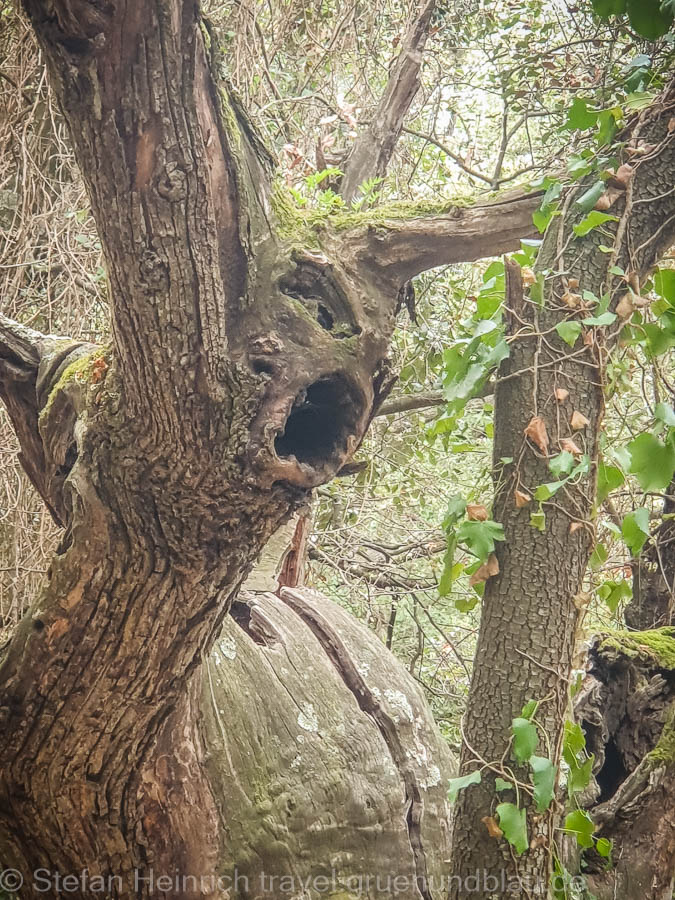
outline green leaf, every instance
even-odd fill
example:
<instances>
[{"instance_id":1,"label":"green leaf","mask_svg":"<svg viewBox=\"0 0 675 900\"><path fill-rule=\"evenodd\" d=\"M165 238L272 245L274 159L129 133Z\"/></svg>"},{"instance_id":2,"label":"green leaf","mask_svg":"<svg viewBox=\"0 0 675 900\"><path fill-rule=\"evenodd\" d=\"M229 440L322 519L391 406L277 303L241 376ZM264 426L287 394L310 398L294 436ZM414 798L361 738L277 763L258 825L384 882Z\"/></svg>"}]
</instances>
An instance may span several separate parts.
<instances>
[{"instance_id":1,"label":"green leaf","mask_svg":"<svg viewBox=\"0 0 675 900\"><path fill-rule=\"evenodd\" d=\"M650 40L655 40L667 33L673 21L673 15L671 11L662 8L660 0L627 0L626 4L628 15L631 25L641 36Z\"/></svg>"},{"instance_id":2,"label":"green leaf","mask_svg":"<svg viewBox=\"0 0 675 900\"><path fill-rule=\"evenodd\" d=\"M509 790L512 790L514 786L511 782L505 780L500 777L495 777L495 790L498 792Z\"/></svg>"},{"instance_id":3,"label":"green leaf","mask_svg":"<svg viewBox=\"0 0 675 900\"><path fill-rule=\"evenodd\" d=\"M533 717L536 712L540 702L530 699L524 706L521 712L521 718L529 720Z\"/></svg>"},{"instance_id":4,"label":"green leaf","mask_svg":"<svg viewBox=\"0 0 675 900\"><path fill-rule=\"evenodd\" d=\"M593 11L600 17L606 19L612 16L618 16L624 14L626 7L626 0L592 0Z\"/></svg>"},{"instance_id":5,"label":"green leaf","mask_svg":"<svg viewBox=\"0 0 675 900\"><path fill-rule=\"evenodd\" d=\"M600 838L596 840L595 847L596 852L602 857L608 859L611 857L612 849L612 843L609 839L605 838Z\"/></svg>"},{"instance_id":6,"label":"green leaf","mask_svg":"<svg viewBox=\"0 0 675 900\"><path fill-rule=\"evenodd\" d=\"M653 277L654 289L657 294L667 300L670 304L675 305L675 270L671 269L659 269Z\"/></svg>"},{"instance_id":7,"label":"green leaf","mask_svg":"<svg viewBox=\"0 0 675 900\"><path fill-rule=\"evenodd\" d=\"M578 753L585 749L586 745L585 737L581 726L577 723L566 721L564 725L564 734L563 747L564 757L569 766L572 764L571 759L575 760Z\"/></svg>"},{"instance_id":8,"label":"green leaf","mask_svg":"<svg viewBox=\"0 0 675 900\"><path fill-rule=\"evenodd\" d=\"M456 598L454 602L455 608L462 613L466 613L474 609L480 601L480 596L476 590L484 585L475 585L474 588L475 593L473 594L461 595Z\"/></svg>"},{"instance_id":9,"label":"green leaf","mask_svg":"<svg viewBox=\"0 0 675 900\"><path fill-rule=\"evenodd\" d=\"M534 753L538 744L538 736L536 727L529 719L521 718L516 718L512 720L511 730L513 735L512 754L517 761L522 763L528 760Z\"/></svg>"},{"instance_id":10,"label":"green leaf","mask_svg":"<svg viewBox=\"0 0 675 900\"><path fill-rule=\"evenodd\" d=\"M637 556L644 545L649 535L649 511L645 508L639 508L630 513L623 519L621 531L623 539L630 551L632 556Z\"/></svg>"},{"instance_id":11,"label":"green leaf","mask_svg":"<svg viewBox=\"0 0 675 900\"><path fill-rule=\"evenodd\" d=\"M443 529L447 532L452 529L457 522L464 516L466 508L466 500L459 494L454 494L449 499L445 517L443 521Z\"/></svg>"},{"instance_id":12,"label":"green leaf","mask_svg":"<svg viewBox=\"0 0 675 900\"><path fill-rule=\"evenodd\" d=\"M615 136L618 129L618 121L622 115L622 111L620 107L614 107L598 113L598 129L596 135L596 142L601 147L611 143Z\"/></svg>"},{"instance_id":13,"label":"green leaf","mask_svg":"<svg viewBox=\"0 0 675 900\"><path fill-rule=\"evenodd\" d=\"M545 210L540 207L532 213L532 220L539 233L543 234L546 230L550 222L556 213L555 207L549 207Z\"/></svg>"},{"instance_id":14,"label":"green leaf","mask_svg":"<svg viewBox=\"0 0 675 900\"><path fill-rule=\"evenodd\" d=\"M563 127L568 130L585 130L591 128L596 124L598 115L597 111L589 110L589 101L581 97L575 97L567 112L567 118Z\"/></svg>"},{"instance_id":15,"label":"green leaf","mask_svg":"<svg viewBox=\"0 0 675 900\"><path fill-rule=\"evenodd\" d=\"M576 835L578 845L583 848L589 848L593 846L593 838L594 824L589 815L584 811L580 810L576 810L567 815L564 825L564 829L568 832Z\"/></svg>"},{"instance_id":16,"label":"green leaf","mask_svg":"<svg viewBox=\"0 0 675 900\"><path fill-rule=\"evenodd\" d=\"M448 798L450 803L456 802L459 791L473 784L480 784L482 779L481 772L477 770L467 775L454 778L449 780L448 787Z\"/></svg>"},{"instance_id":17,"label":"green leaf","mask_svg":"<svg viewBox=\"0 0 675 900\"><path fill-rule=\"evenodd\" d=\"M605 190L605 185L603 181L599 180L583 193L575 202L575 207L586 213L590 212L594 207L596 203Z\"/></svg>"},{"instance_id":18,"label":"green leaf","mask_svg":"<svg viewBox=\"0 0 675 900\"><path fill-rule=\"evenodd\" d=\"M540 504L537 510L531 513L529 521L530 526L541 532L545 531L546 522L545 513Z\"/></svg>"},{"instance_id":19,"label":"green leaf","mask_svg":"<svg viewBox=\"0 0 675 900\"><path fill-rule=\"evenodd\" d=\"M557 332L561 339L566 342L569 346L574 346L578 338L581 333L582 327L581 323L577 321L565 321L558 323L555 327Z\"/></svg>"},{"instance_id":20,"label":"green leaf","mask_svg":"<svg viewBox=\"0 0 675 900\"><path fill-rule=\"evenodd\" d=\"M617 319L617 315L609 310L596 316L592 316L582 320L583 324L589 326L606 326L612 324Z\"/></svg>"},{"instance_id":21,"label":"green leaf","mask_svg":"<svg viewBox=\"0 0 675 900\"><path fill-rule=\"evenodd\" d=\"M532 770L532 780L534 787L533 791L536 809L540 813L545 811L550 805L553 799L555 782L557 772L557 768L548 758L544 757L533 756L528 760Z\"/></svg>"},{"instance_id":22,"label":"green leaf","mask_svg":"<svg viewBox=\"0 0 675 900\"><path fill-rule=\"evenodd\" d=\"M675 441L669 439L666 444L650 433L643 433L627 446L631 457L630 473L635 474L641 487L645 491L662 491L669 485L675 471Z\"/></svg>"},{"instance_id":23,"label":"green leaf","mask_svg":"<svg viewBox=\"0 0 675 900\"><path fill-rule=\"evenodd\" d=\"M632 596L632 589L630 584L625 578L618 581L609 581L605 582L597 588L597 596L605 603L612 613L616 612L622 600L630 600Z\"/></svg>"},{"instance_id":24,"label":"green leaf","mask_svg":"<svg viewBox=\"0 0 675 900\"><path fill-rule=\"evenodd\" d=\"M571 452L564 450L556 456L551 459L549 463L549 468L554 475L559 476L569 474L574 464L574 457Z\"/></svg>"},{"instance_id":25,"label":"green leaf","mask_svg":"<svg viewBox=\"0 0 675 900\"><path fill-rule=\"evenodd\" d=\"M600 505L612 491L624 484L625 477L622 471L616 466L610 465L600 462L598 466L597 495L597 501Z\"/></svg>"},{"instance_id":26,"label":"green leaf","mask_svg":"<svg viewBox=\"0 0 675 900\"><path fill-rule=\"evenodd\" d=\"M567 783L568 793L571 798L575 793L585 790L589 785L592 775L592 769L594 761L594 755L590 755L582 764L578 764L576 761L571 765L567 774Z\"/></svg>"},{"instance_id":27,"label":"green leaf","mask_svg":"<svg viewBox=\"0 0 675 900\"><path fill-rule=\"evenodd\" d=\"M527 830L526 813L525 809L520 809L512 803L502 803L497 806L496 811L499 818L499 825L503 833L505 838L514 848L517 854L521 854L526 851L529 845Z\"/></svg>"},{"instance_id":28,"label":"green leaf","mask_svg":"<svg viewBox=\"0 0 675 900\"><path fill-rule=\"evenodd\" d=\"M499 523L489 520L484 522L476 521L464 521L457 532L457 540L465 545L469 551L475 555L478 559L484 562L495 547L495 542L505 540L503 526Z\"/></svg>"},{"instance_id":29,"label":"green leaf","mask_svg":"<svg viewBox=\"0 0 675 900\"><path fill-rule=\"evenodd\" d=\"M589 559L589 566L591 570L595 571L602 567L608 558L608 551L602 543L597 543L593 550Z\"/></svg>"},{"instance_id":30,"label":"green leaf","mask_svg":"<svg viewBox=\"0 0 675 900\"><path fill-rule=\"evenodd\" d=\"M665 425L672 427L675 426L675 411L671 405L661 402L655 406L654 415L655 419L661 422Z\"/></svg>"},{"instance_id":31,"label":"green leaf","mask_svg":"<svg viewBox=\"0 0 675 900\"><path fill-rule=\"evenodd\" d=\"M585 236L591 231L609 221L619 221L616 216L605 213L596 210L592 210L583 220L577 224L573 225L573 230L576 236L581 237Z\"/></svg>"},{"instance_id":32,"label":"green leaf","mask_svg":"<svg viewBox=\"0 0 675 900\"><path fill-rule=\"evenodd\" d=\"M626 108L631 111L638 111L651 105L656 95L654 92L646 91L635 91L627 94L625 101Z\"/></svg>"},{"instance_id":33,"label":"green leaf","mask_svg":"<svg viewBox=\"0 0 675 900\"><path fill-rule=\"evenodd\" d=\"M546 483L538 486L534 493L534 498L540 502L544 502L550 499L566 482L566 480L558 480L560 481Z\"/></svg>"}]
</instances>

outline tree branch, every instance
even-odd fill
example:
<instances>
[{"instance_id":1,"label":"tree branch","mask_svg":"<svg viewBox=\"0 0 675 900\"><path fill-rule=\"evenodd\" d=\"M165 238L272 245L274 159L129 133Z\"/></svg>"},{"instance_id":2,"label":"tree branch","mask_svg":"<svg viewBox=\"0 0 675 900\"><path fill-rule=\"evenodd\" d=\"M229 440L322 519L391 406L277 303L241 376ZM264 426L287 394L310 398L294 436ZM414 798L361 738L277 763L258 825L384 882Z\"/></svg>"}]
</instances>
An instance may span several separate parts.
<instances>
[{"instance_id":1,"label":"tree branch","mask_svg":"<svg viewBox=\"0 0 675 900\"><path fill-rule=\"evenodd\" d=\"M483 205L449 207L446 211L424 213L412 218L388 217L386 210L378 211L378 216L367 223L353 228L345 234L344 241L359 262L400 284L422 272L440 266L500 255L518 248L520 240L539 236L532 222L532 215L541 201L541 191L527 193L517 192Z\"/></svg>"},{"instance_id":2,"label":"tree branch","mask_svg":"<svg viewBox=\"0 0 675 900\"><path fill-rule=\"evenodd\" d=\"M409 29L403 41L401 52L392 65L389 81L367 129L357 138L347 161L345 174L340 187L340 195L349 204L354 197L359 187L366 179L383 176L402 130L404 120L419 87L419 75L430 23L436 4L436 0L426 0L421 7L418 16Z\"/></svg>"}]
</instances>

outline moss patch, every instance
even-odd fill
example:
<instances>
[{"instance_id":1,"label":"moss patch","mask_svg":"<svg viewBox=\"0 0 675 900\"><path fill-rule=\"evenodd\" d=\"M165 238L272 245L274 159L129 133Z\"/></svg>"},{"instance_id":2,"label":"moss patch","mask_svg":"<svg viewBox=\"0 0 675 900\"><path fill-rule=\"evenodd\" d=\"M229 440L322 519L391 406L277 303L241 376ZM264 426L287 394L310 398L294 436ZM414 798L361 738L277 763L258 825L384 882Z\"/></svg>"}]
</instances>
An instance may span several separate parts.
<instances>
[{"instance_id":1,"label":"moss patch","mask_svg":"<svg viewBox=\"0 0 675 900\"><path fill-rule=\"evenodd\" d=\"M675 703L670 708L669 714L658 742L654 749L649 753L647 758L653 763L659 765L664 763L671 766L675 765Z\"/></svg>"},{"instance_id":2,"label":"moss patch","mask_svg":"<svg viewBox=\"0 0 675 900\"><path fill-rule=\"evenodd\" d=\"M83 383L87 383L91 381L94 366L99 359L105 359L107 348L99 347L92 351L79 356L65 368L50 391L48 398L39 416L41 420L48 415L55 398L71 381L76 380Z\"/></svg>"},{"instance_id":3,"label":"moss patch","mask_svg":"<svg viewBox=\"0 0 675 900\"><path fill-rule=\"evenodd\" d=\"M670 626L649 631L637 632L619 631L613 632L604 639L599 648L600 652L610 649L616 650L626 656L633 658L641 657L648 662L656 662L660 668L675 671L675 627Z\"/></svg>"},{"instance_id":4,"label":"moss patch","mask_svg":"<svg viewBox=\"0 0 675 900\"><path fill-rule=\"evenodd\" d=\"M356 227L381 224L387 222L405 221L429 215L439 215L451 212L453 209L468 208L479 202L477 197L461 197L450 199L410 201L392 201L364 211L356 210L348 207L325 210L299 207L286 187L282 182L277 181L274 187L272 203L278 224L278 233L282 239L303 241L311 245L316 245L319 233L326 227L338 231ZM481 200L489 199L482 196Z\"/></svg>"}]
</instances>

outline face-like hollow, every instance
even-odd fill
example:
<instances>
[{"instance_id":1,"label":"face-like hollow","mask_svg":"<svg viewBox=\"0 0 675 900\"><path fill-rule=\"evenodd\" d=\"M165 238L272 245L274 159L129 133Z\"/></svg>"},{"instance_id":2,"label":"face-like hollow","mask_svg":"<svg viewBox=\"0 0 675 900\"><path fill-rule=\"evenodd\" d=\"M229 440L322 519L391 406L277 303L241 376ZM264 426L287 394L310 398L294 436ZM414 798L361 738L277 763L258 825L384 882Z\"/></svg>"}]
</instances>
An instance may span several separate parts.
<instances>
[{"instance_id":1,"label":"face-like hollow","mask_svg":"<svg viewBox=\"0 0 675 900\"><path fill-rule=\"evenodd\" d=\"M352 451L359 437L360 421L363 414L363 401L343 376L335 374L320 379L304 389L297 395L283 427L277 434L274 441L274 448L279 461L290 460L319 470L330 466L339 466Z\"/></svg>"}]
</instances>

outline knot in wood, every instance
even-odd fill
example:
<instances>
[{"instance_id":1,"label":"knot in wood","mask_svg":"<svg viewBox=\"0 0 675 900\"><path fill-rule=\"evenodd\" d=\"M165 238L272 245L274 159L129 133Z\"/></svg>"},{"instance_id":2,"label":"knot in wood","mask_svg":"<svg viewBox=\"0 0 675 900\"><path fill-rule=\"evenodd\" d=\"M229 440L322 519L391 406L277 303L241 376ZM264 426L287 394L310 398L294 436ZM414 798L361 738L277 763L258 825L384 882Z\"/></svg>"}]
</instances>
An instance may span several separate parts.
<instances>
[{"instance_id":1,"label":"knot in wood","mask_svg":"<svg viewBox=\"0 0 675 900\"><path fill-rule=\"evenodd\" d=\"M173 161L166 164L163 174L158 178L157 185L157 191L161 197L172 202L183 201L187 195L187 175L181 166L177 162Z\"/></svg>"},{"instance_id":2,"label":"knot in wood","mask_svg":"<svg viewBox=\"0 0 675 900\"><path fill-rule=\"evenodd\" d=\"M280 352L283 348L283 342L275 332L264 335L260 335L251 341L251 351L257 354L272 355Z\"/></svg>"},{"instance_id":3,"label":"knot in wood","mask_svg":"<svg viewBox=\"0 0 675 900\"><path fill-rule=\"evenodd\" d=\"M168 282L167 276L167 272L165 264L153 250L148 249L144 251L139 264L139 271L142 280L147 287L156 290L166 287Z\"/></svg>"}]
</instances>

